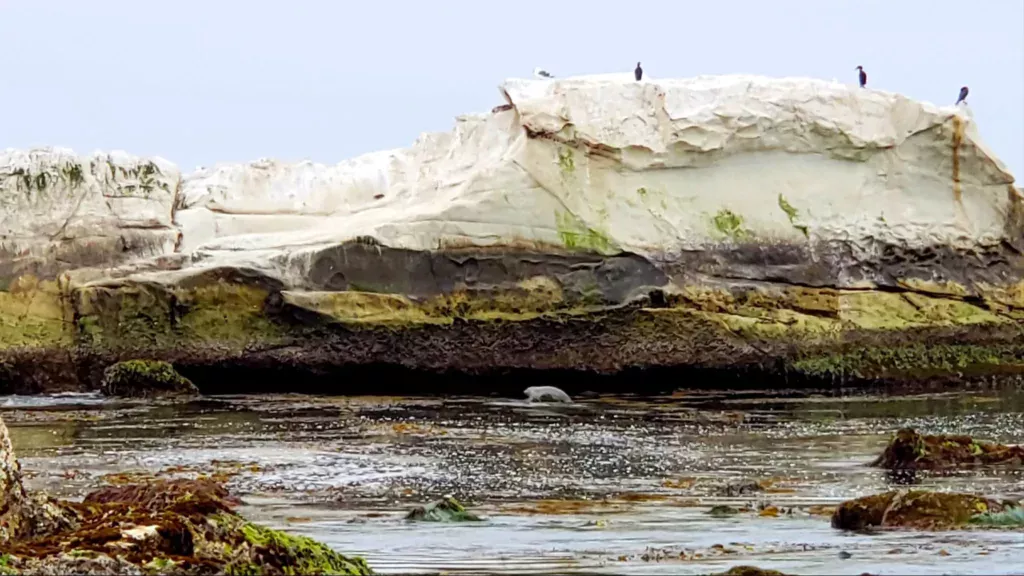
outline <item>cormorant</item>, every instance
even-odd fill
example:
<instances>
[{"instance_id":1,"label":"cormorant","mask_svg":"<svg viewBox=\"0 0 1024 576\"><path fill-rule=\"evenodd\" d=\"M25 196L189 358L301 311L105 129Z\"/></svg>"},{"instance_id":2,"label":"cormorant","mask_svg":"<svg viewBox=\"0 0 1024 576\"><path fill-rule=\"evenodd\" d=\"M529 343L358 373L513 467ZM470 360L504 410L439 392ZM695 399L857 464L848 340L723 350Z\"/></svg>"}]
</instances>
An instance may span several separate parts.
<instances>
[{"instance_id":1,"label":"cormorant","mask_svg":"<svg viewBox=\"0 0 1024 576\"><path fill-rule=\"evenodd\" d=\"M642 77L643 71L641 67L641 63L639 62L638 62L634 72L636 81L640 81Z\"/></svg>"},{"instance_id":2,"label":"cormorant","mask_svg":"<svg viewBox=\"0 0 1024 576\"><path fill-rule=\"evenodd\" d=\"M867 75L862 66L858 66L854 69L859 71L859 83L862 88L866 86L867 79Z\"/></svg>"},{"instance_id":3,"label":"cormorant","mask_svg":"<svg viewBox=\"0 0 1024 576\"><path fill-rule=\"evenodd\" d=\"M553 75L546 71L538 67L534 69L534 75L538 78L549 79L553 78Z\"/></svg>"},{"instance_id":4,"label":"cormorant","mask_svg":"<svg viewBox=\"0 0 1024 576\"><path fill-rule=\"evenodd\" d=\"M968 86L963 86L960 90L958 99L955 105L959 105L961 102L965 102L969 92Z\"/></svg>"}]
</instances>

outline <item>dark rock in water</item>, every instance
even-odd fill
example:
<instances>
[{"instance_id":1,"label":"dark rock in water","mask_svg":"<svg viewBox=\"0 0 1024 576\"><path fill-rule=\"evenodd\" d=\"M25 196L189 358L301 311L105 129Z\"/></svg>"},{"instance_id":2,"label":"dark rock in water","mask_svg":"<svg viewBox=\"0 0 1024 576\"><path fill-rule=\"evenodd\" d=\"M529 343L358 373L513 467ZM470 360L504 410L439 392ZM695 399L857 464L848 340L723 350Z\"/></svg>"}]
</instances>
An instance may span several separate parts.
<instances>
[{"instance_id":1,"label":"dark rock in water","mask_svg":"<svg viewBox=\"0 0 1024 576\"><path fill-rule=\"evenodd\" d=\"M178 480L102 488L91 493L80 503L53 500L42 495L27 496L21 482L20 468L12 453L6 428L0 420L0 509L6 510L0 517L0 574L138 574L153 573L179 575L250 574L280 575L289 574L373 574L362 558L346 557L309 538L294 536L248 522L232 510L239 502L222 486L210 480Z\"/></svg>"},{"instance_id":2,"label":"dark rock in water","mask_svg":"<svg viewBox=\"0 0 1024 576\"><path fill-rule=\"evenodd\" d=\"M738 497L750 494L759 493L764 491L764 486L760 483L753 481L742 481L727 484L718 490L719 494L726 497Z\"/></svg>"},{"instance_id":3,"label":"dark rock in water","mask_svg":"<svg viewBox=\"0 0 1024 576\"><path fill-rule=\"evenodd\" d=\"M981 517L989 518L993 515L1020 508L1020 503L1011 501L1001 501L970 494L934 492L916 490L907 492L893 491L859 498L842 503L834 512L831 521L832 527L847 530L862 530L868 528L909 528L925 530L938 530L962 527L972 524L987 526L997 526L996 522L986 523Z\"/></svg>"},{"instance_id":4,"label":"dark rock in water","mask_svg":"<svg viewBox=\"0 0 1024 576\"><path fill-rule=\"evenodd\" d=\"M726 571L713 574L711 576L789 576L786 574L779 571L751 566L735 566Z\"/></svg>"},{"instance_id":5,"label":"dark rock in water","mask_svg":"<svg viewBox=\"0 0 1024 576\"><path fill-rule=\"evenodd\" d=\"M482 519L472 513L467 511L455 498L449 496L425 506L419 506L411 510L406 517L407 520L442 522L479 521Z\"/></svg>"},{"instance_id":6,"label":"dark rock in water","mask_svg":"<svg viewBox=\"0 0 1024 576\"><path fill-rule=\"evenodd\" d=\"M710 509L707 513L714 517L726 517L735 515L740 513L739 509L726 505L716 505Z\"/></svg>"},{"instance_id":7,"label":"dark rock in water","mask_svg":"<svg viewBox=\"0 0 1024 576\"><path fill-rule=\"evenodd\" d=\"M892 470L919 470L942 469L992 465L1024 467L1024 447L1003 445L989 442L978 441L968 436L960 435L921 435L911 428L905 428L898 431L892 438L884 451L871 465Z\"/></svg>"},{"instance_id":8,"label":"dark rock in water","mask_svg":"<svg viewBox=\"0 0 1024 576\"><path fill-rule=\"evenodd\" d=\"M100 391L106 396L133 397L181 396L198 394L198 389L191 381L177 373L171 364L162 361L140 360L130 360L117 363L105 369Z\"/></svg>"},{"instance_id":9,"label":"dark rock in water","mask_svg":"<svg viewBox=\"0 0 1024 576\"><path fill-rule=\"evenodd\" d=\"M551 386L536 386L527 388L524 392L527 396L529 401L534 402L547 402L572 403L571 397L559 388Z\"/></svg>"}]
</instances>

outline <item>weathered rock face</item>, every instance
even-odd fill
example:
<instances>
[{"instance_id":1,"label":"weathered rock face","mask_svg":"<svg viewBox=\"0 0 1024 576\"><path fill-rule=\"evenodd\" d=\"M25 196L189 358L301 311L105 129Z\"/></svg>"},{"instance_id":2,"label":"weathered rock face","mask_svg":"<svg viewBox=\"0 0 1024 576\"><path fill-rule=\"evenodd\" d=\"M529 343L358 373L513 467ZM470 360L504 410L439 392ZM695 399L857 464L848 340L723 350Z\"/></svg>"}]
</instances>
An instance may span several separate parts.
<instances>
[{"instance_id":1,"label":"weathered rock face","mask_svg":"<svg viewBox=\"0 0 1024 576\"><path fill-rule=\"evenodd\" d=\"M383 363L430 370L573 369L613 372L629 367L751 367L803 377L884 377L904 380L946 375L1016 372L1024 361L1019 335L1024 304L1024 211L1012 175L983 145L966 108L940 108L896 95L812 80L734 76L637 82L618 75L546 81L509 80L500 89L509 104L490 114L460 117L452 133L424 135L410 148L366 155L331 166L264 161L205 169L176 181L173 167L153 161L160 178L131 220L106 199L140 183L147 160L76 160L56 151L10 152L0 162L0 190L14 190L25 174L41 173L44 166L82 165L82 178L52 179L53 185L88 189L65 220L77 223L84 205L96 226L65 229L62 236L39 232L54 214L35 217L32 206L57 206L59 193L34 183L32 200L0 205L0 222L19 221L6 242L35 259L33 266L0 264L8 291L0 294L0 344L10 373L24 374L27 359L47 358L54 367L23 386L37 390L95 378L92 366L142 354L173 361L202 388L205 383L187 370L199 364L330 367ZM92 259L57 258L57 246L88 244L88 234L114 239L143 219L155 243L95 247ZM102 180L111 166L122 180ZM57 361L52 350L72 351Z\"/></svg>"}]
</instances>

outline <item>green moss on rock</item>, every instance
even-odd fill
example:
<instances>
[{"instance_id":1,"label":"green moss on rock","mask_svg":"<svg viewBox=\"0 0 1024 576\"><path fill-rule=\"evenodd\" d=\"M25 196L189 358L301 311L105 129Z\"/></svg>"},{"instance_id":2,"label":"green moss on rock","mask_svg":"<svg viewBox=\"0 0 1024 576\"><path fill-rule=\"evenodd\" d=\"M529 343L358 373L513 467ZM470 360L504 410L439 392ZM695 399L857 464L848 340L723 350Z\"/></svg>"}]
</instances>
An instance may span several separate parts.
<instances>
[{"instance_id":1,"label":"green moss on rock","mask_svg":"<svg viewBox=\"0 0 1024 576\"><path fill-rule=\"evenodd\" d=\"M212 345L220 348L238 351L255 342L269 346L281 340L284 330L265 313L264 304L270 292L257 286L219 281L191 287L169 289L154 285L130 284L115 286L91 286L78 289L73 295L76 311L77 336L82 344L102 349L149 348L172 350L185 346L200 347Z\"/></svg>"},{"instance_id":2,"label":"green moss on rock","mask_svg":"<svg viewBox=\"0 0 1024 576\"><path fill-rule=\"evenodd\" d=\"M721 209L713 216L712 221L713 227L721 234L735 242L741 241L750 237L750 232L743 227L743 218L730 210L726 209Z\"/></svg>"},{"instance_id":3,"label":"green moss on rock","mask_svg":"<svg viewBox=\"0 0 1024 576\"><path fill-rule=\"evenodd\" d=\"M250 523L246 523L238 527L247 544L255 550L257 556L265 556L288 559L287 567L283 570L285 574L310 574L353 575L370 574L370 569L362 558L349 558L334 551L325 545L305 536L297 536ZM237 570L247 571L259 567L251 564L247 566L243 563L226 567L227 574L235 574Z\"/></svg>"},{"instance_id":4,"label":"green moss on rock","mask_svg":"<svg viewBox=\"0 0 1024 576\"><path fill-rule=\"evenodd\" d=\"M807 357L797 360L793 364L794 369L807 375L820 377L847 376L862 378L897 377L914 374L945 373L954 373L999 366L1024 366L1024 347L1013 345L993 345L989 346L965 344L915 344L906 346L850 346L848 352Z\"/></svg>"},{"instance_id":5,"label":"green moss on rock","mask_svg":"<svg viewBox=\"0 0 1024 576\"><path fill-rule=\"evenodd\" d=\"M130 360L117 363L105 369L100 391L107 396L134 397L144 397L197 394L198 390L192 382L177 373L171 364L162 361L142 360Z\"/></svg>"},{"instance_id":6,"label":"green moss on rock","mask_svg":"<svg viewBox=\"0 0 1024 576\"><path fill-rule=\"evenodd\" d=\"M556 219L557 230L560 238L565 247L570 250L577 250L594 252L602 254L611 254L617 251L616 244L605 234L588 226L580 219L570 212L556 212Z\"/></svg>"}]
</instances>

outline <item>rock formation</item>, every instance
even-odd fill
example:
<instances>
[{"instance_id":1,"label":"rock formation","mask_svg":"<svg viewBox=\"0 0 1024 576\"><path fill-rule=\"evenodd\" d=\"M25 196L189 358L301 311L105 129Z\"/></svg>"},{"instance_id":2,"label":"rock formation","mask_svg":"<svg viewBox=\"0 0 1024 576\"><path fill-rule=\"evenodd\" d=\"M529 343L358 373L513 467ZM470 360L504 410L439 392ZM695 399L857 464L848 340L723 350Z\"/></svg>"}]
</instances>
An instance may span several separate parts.
<instances>
[{"instance_id":1,"label":"rock formation","mask_svg":"<svg viewBox=\"0 0 1024 576\"><path fill-rule=\"evenodd\" d=\"M319 370L373 363L469 373L520 368L588 370L610 374L628 367L749 368L793 378L885 378L899 380L1015 372L1024 360L1019 337L1024 300L1022 192L1007 169L982 143L967 107L939 107L885 92L808 79L721 76L636 83L629 74L545 80L506 80L500 91L507 103L491 113L460 117L452 132L422 135L410 148L372 153L331 166L263 160L182 175L169 162L116 153L79 157L66 150L5 151L0 158L0 379L15 380L22 391L96 386L102 368L118 360L142 357L170 361L203 389L200 366L314 366Z\"/></svg>"}]
</instances>

